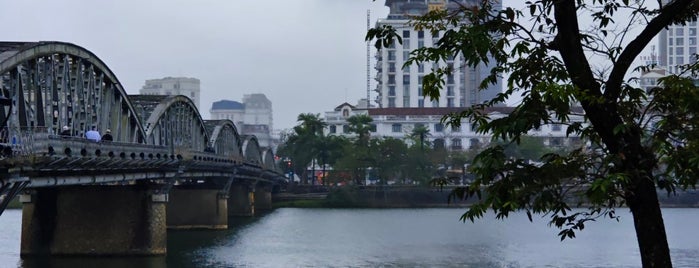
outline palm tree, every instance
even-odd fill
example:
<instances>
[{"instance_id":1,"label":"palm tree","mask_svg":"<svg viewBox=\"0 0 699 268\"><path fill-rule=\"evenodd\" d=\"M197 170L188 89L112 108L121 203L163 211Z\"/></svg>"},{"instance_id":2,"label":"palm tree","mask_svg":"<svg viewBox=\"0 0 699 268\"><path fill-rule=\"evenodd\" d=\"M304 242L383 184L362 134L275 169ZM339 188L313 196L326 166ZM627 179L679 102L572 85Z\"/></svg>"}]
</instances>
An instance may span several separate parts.
<instances>
[{"instance_id":1,"label":"palm tree","mask_svg":"<svg viewBox=\"0 0 699 268\"><path fill-rule=\"evenodd\" d=\"M412 141L419 142L420 145L420 149L423 150L426 137L430 136L430 130L426 127L423 125L419 125L414 127L409 136L409 137L414 140Z\"/></svg>"},{"instance_id":2,"label":"palm tree","mask_svg":"<svg viewBox=\"0 0 699 268\"><path fill-rule=\"evenodd\" d=\"M367 146L370 135L369 134L373 127L372 125L373 119L369 115L365 114L357 114L346 119L349 124L349 131L358 135L357 143L360 145Z\"/></svg>"},{"instance_id":3,"label":"palm tree","mask_svg":"<svg viewBox=\"0 0 699 268\"><path fill-rule=\"evenodd\" d=\"M282 147L285 154L292 159L293 167L293 171L301 176L302 183L307 184L307 180L308 172L307 167L313 163L320 153L319 146L320 141L324 136L324 129L327 124L321 119L319 114L304 113L299 115L297 120L299 124L293 128L293 132L288 135L286 141Z\"/></svg>"}]
</instances>

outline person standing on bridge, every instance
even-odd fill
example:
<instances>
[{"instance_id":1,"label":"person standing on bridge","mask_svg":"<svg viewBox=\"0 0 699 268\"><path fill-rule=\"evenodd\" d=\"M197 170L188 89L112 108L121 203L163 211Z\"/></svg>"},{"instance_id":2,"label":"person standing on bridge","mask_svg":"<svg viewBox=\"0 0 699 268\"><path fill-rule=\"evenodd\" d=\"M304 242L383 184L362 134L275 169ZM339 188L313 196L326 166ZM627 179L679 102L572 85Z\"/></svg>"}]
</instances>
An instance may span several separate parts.
<instances>
[{"instance_id":1,"label":"person standing on bridge","mask_svg":"<svg viewBox=\"0 0 699 268\"><path fill-rule=\"evenodd\" d=\"M66 125L67 126L63 126L61 133L60 131L60 136L71 136L71 134L70 127Z\"/></svg>"},{"instance_id":2,"label":"person standing on bridge","mask_svg":"<svg viewBox=\"0 0 699 268\"><path fill-rule=\"evenodd\" d=\"M92 130L87 131L85 135L88 140L92 140L93 141L98 142L101 140L101 136L94 126L90 129Z\"/></svg>"},{"instance_id":3,"label":"person standing on bridge","mask_svg":"<svg viewBox=\"0 0 699 268\"><path fill-rule=\"evenodd\" d=\"M111 134L111 130L109 129L107 129L105 134L101 137L102 141L113 141L113 136Z\"/></svg>"}]
</instances>

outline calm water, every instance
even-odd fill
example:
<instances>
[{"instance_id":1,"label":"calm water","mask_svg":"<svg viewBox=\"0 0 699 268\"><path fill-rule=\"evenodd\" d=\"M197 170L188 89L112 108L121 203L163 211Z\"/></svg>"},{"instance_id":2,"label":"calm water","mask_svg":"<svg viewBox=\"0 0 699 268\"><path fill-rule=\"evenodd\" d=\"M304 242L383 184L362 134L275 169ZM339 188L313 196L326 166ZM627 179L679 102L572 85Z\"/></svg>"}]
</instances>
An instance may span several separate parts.
<instances>
[{"instance_id":1,"label":"calm water","mask_svg":"<svg viewBox=\"0 0 699 268\"><path fill-rule=\"evenodd\" d=\"M588 224L583 232L578 233L578 238L561 242L557 236L558 229L547 227L543 218L530 223L523 214L518 214L505 221L498 221L489 217L474 224L457 221L464 209L279 209L266 215L252 219L236 219L236 227L225 231L172 231L168 233L168 257L142 258L60 258L21 260L19 254L21 210L7 210L0 218L0 267L251 267L640 267L640 260L630 215L622 213L622 222L604 220ZM696 225L699 221L699 209L664 209L664 213L673 260L676 267L699 267L699 235L696 231Z\"/></svg>"}]
</instances>

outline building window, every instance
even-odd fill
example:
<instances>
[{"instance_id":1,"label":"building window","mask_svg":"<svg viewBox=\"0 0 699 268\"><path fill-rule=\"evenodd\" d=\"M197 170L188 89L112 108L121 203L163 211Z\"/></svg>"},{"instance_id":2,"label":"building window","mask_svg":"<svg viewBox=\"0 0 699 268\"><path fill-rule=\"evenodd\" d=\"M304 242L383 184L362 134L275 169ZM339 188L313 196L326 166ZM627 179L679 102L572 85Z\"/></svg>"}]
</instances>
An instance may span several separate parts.
<instances>
[{"instance_id":1,"label":"building window","mask_svg":"<svg viewBox=\"0 0 699 268\"><path fill-rule=\"evenodd\" d=\"M388 96L395 96L395 86L389 86L388 89Z\"/></svg>"},{"instance_id":2,"label":"building window","mask_svg":"<svg viewBox=\"0 0 699 268\"><path fill-rule=\"evenodd\" d=\"M453 125L451 126L452 132L460 132L461 130L461 128L457 126L453 126Z\"/></svg>"},{"instance_id":3,"label":"building window","mask_svg":"<svg viewBox=\"0 0 699 268\"><path fill-rule=\"evenodd\" d=\"M410 65L406 65L401 68L403 68L403 72L405 73L409 73L410 71Z\"/></svg>"},{"instance_id":4,"label":"building window","mask_svg":"<svg viewBox=\"0 0 699 268\"><path fill-rule=\"evenodd\" d=\"M683 47L676 47L676 54L679 55L683 55L684 53L683 49L685 48Z\"/></svg>"},{"instance_id":5,"label":"building window","mask_svg":"<svg viewBox=\"0 0 699 268\"><path fill-rule=\"evenodd\" d=\"M419 32L418 30L418 38L424 38L424 31L420 30Z\"/></svg>"},{"instance_id":6,"label":"building window","mask_svg":"<svg viewBox=\"0 0 699 268\"><path fill-rule=\"evenodd\" d=\"M347 133L351 132L349 130L349 125L343 125L343 133L347 134Z\"/></svg>"},{"instance_id":7,"label":"building window","mask_svg":"<svg viewBox=\"0 0 699 268\"><path fill-rule=\"evenodd\" d=\"M388 72L391 72L392 73L396 71L396 67L394 62L390 62L388 65Z\"/></svg>"},{"instance_id":8,"label":"building window","mask_svg":"<svg viewBox=\"0 0 699 268\"><path fill-rule=\"evenodd\" d=\"M410 49L410 40L408 39L404 39L403 42L403 49Z\"/></svg>"},{"instance_id":9,"label":"building window","mask_svg":"<svg viewBox=\"0 0 699 268\"><path fill-rule=\"evenodd\" d=\"M471 138L469 141L470 145L469 146L470 149L473 149L480 148L480 141L476 138Z\"/></svg>"},{"instance_id":10,"label":"building window","mask_svg":"<svg viewBox=\"0 0 699 268\"><path fill-rule=\"evenodd\" d=\"M404 40L406 38L410 38L410 31L408 30L404 30L403 32L403 36Z\"/></svg>"},{"instance_id":11,"label":"building window","mask_svg":"<svg viewBox=\"0 0 699 268\"><path fill-rule=\"evenodd\" d=\"M437 100L433 100L432 103L432 107L439 107L439 102Z\"/></svg>"},{"instance_id":12,"label":"building window","mask_svg":"<svg viewBox=\"0 0 699 268\"><path fill-rule=\"evenodd\" d=\"M435 132L443 132L444 125L442 123L438 123L434 125Z\"/></svg>"},{"instance_id":13,"label":"building window","mask_svg":"<svg viewBox=\"0 0 699 268\"><path fill-rule=\"evenodd\" d=\"M675 44L675 45L680 46L684 45L684 38L678 37L677 39L676 37Z\"/></svg>"},{"instance_id":14,"label":"building window","mask_svg":"<svg viewBox=\"0 0 699 268\"><path fill-rule=\"evenodd\" d=\"M330 125L329 128L329 133L336 133L336 126L334 125Z\"/></svg>"},{"instance_id":15,"label":"building window","mask_svg":"<svg viewBox=\"0 0 699 268\"><path fill-rule=\"evenodd\" d=\"M403 52L403 60L405 61L409 59L410 55L410 51L406 51L408 50L404 51Z\"/></svg>"},{"instance_id":16,"label":"building window","mask_svg":"<svg viewBox=\"0 0 699 268\"><path fill-rule=\"evenodd\" d=\"M370 124L370 132L377 132L377 125L375 124Z\"/></svg>"},{"instance_id":17,"label":"building window","mask_svg":"<svg viewBox=\"0 0 699 268\"><path fill-rule=\"evenodd\" d=\"M423 83L424 75L419 75L418 78L418 85L422 85Z\"/></svg>"},{"instance_id":18,"label":"building window","mask_svg":"<svg viewBox=\"0 0 699 268\"><path fill-rule=\"evenodd\" d=\"M400 124L393 124L392 127L392 132L402 132L402 125Z\"/></svg>"},{"instance_id":19,"label":"building window","mask_svg":"<svg viewBox=\"0 0 699 268\"><path fill-rule=\"evenodd\" d=\"M390 108L394 108L395 106L395 98L388 98L388 107Z\"/></svg>"},{"instance_id":20,"label":"building window","mask_svg":"<svg viewBox=\"0 0 699 268\"><path fill-rule=\"evenodd\" d=\"M423 96L423 88L421 84L419 87L418 85L418 96Z\"/></svg>"},{"instance_id":21,"label":"building window","mask_svg":"<svg viewBox=\"0 0 699 268\"><path fill-rule=\"evenodd\" d=\"M388 84L393 84L397 83L395 81L395 75L388 75Z\"/></svg>"},{"instance_id":22,"label":"building window","mask_svg":"<svg viewBox=\"0 0 699 268\"><path fill-rule=\"evenodd\" d=\"M454 99L452 98L448 98L447 101L447 107L454 107Z\"/></svg>"},{"instance_id":23,"label":"building window","mask_svg":"<svg viewBox=\"0 0 699 268\"><path fill-rule=\"evenodd\" d=\"M683 29L682 27L678 27L675 29L676 35L683 35Z\"/></svg>"},{"instance_id":24,"label":"building window","mask_svg":"<svg viewBox=\"0 0 699 268\"><path fill-rule=\"evenodd\" d=\"M424 46L424 40L419 39L418 42L418 48L423 48Z\"/></svg>"},{"instance_id":25,"label":"building window","mask_svg":"<svg viewBox=\"0 0 699 268\"><path fill-rule=\"evenodd\" d=\"M418 72L420 73L424 73L424 63L419 63L418 66Z\"/></svg>"},{"instance_id":26,"label":"building window","mask_svg":"<svg viewBox=\"0 0 699 268\"><path fill-rule=\"evenodd\" d=\"M388 59L389 61L394 60L396 60L396 57L395 50L389 50L388 53Z\"/></svg>"},{"instance_id":27,"label":"building window","mask_svg":"<svg viewBox=\"0 0 699 268\"><path fill-rule=\"evenodd\" d=\"M447 96L454 96L454 86L447 86Z\"/></svg>"},{"instance_id":28,"label":"building window","mask_svg":"<svg viewBox=\"0 0 699 268\"><path fill-rule=\"evenodd\" d=\"M552 131L558 132L556 131L561 131L561 125L559 124L553 124L551 127Z\"/></svg>"},{"instance_id":29,"label":"building window","mask_svg":"<svg viewBox=\"0 0 699 268\"><path fill-rule=\"evenodd\" d=\"M404 96L403 99L403 107L410 107L410 96Z\"/></svg>"},{"instance_id":30,"label":"building window","mask_svg":"<svg viewBox=\"0 0 699 268\"><path fill-rule=\"evenodd\" d=\"M451 145L453 150L461 150L462 148L461 139L459 138L455 138L451 140L452 145Z\"/></svg>"},{"instance_id":31,"label":"building window","mask_svg":"<svg viewBox=\"0 0 699 268\"><path fill-rule=\"evenodd\" d=\"M410 83L410 75L403 75L403 85L409 85Z\"/></svg>"},{"instance_id":32,"label":"building window","mask_svg":"<svg viewBox=\"0 0 699 268\"><path fill-rule=\"evenodd\" d=\"M403 88L403 95L406 96L410 96L410 86L408 85L404 85Z\"/></svg>"},{"instance_id":33,"label":"building window","mask_svg":"<svg viewBox=\"0 0 699 268\"><path fill-rule=\"evenodd\" d=\"M418 107L422 108L423 106L424 108L424 99L418 99Z\"/></svg>"}]
</instances>

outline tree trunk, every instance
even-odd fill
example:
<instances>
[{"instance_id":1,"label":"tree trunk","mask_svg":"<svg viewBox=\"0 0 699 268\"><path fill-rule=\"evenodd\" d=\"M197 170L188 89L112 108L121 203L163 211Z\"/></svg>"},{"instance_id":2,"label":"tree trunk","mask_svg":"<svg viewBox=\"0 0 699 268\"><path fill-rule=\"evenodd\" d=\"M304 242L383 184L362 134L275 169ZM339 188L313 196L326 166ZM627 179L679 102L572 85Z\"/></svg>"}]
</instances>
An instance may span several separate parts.
<instances>
[{"instance_id":1,"label":"tree trunk","mask_svg":"<svg viewBox=\"0 0 699 268\"><path fill-rule=\"evenodd\" d=\"M628 193L626 199L633 215L634 223L643 267L672 267L665 229L657 194L654 183L651 179L647 177L638 176L635 178L631 178L635 185L634 189Z\"/></svg>"}]
</instances>

